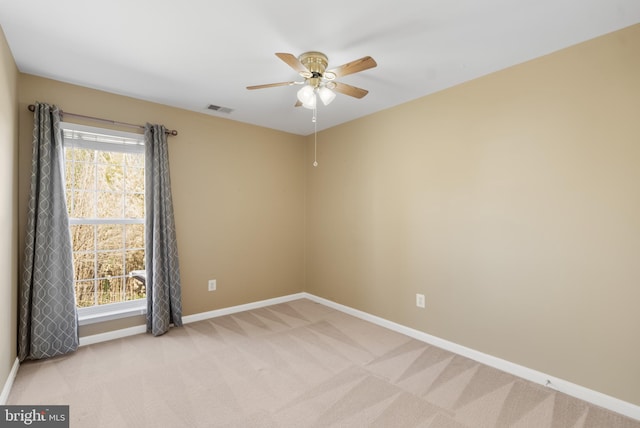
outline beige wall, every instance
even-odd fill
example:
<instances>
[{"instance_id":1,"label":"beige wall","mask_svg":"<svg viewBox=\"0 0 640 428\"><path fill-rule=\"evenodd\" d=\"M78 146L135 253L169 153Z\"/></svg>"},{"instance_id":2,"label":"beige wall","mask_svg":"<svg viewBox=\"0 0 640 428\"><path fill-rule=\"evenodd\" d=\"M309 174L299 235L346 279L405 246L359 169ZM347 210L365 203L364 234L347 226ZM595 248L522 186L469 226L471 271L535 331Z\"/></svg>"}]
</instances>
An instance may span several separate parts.
<instances>
[{"instance_id":1,"label":"beige wall","mask_svg":"<svg viewBox=\"0 0 640 428\"><path fill-rule=\"evenodd\" d=\"M620 31L320 133L318 140L319 168L307 168L307 236L306 291L332 300L640 405L640 54L640 24ZM427 309L415 308L415 293L425 293Z\"/></svg>"},{"instance_id":2,"label":"beige wall","mask_svg":"<svg viewBox=\"0 0 640 428\"><path fill-rule=\"evenodd\" d=\"M22 182L19 192L20 226L20 245L21 249L28 188L25 180L29 175L32 115L26 107L37 100L54 104L66 111L131 123L159 122L179 131L179 135L169 139L170 164L183 292L183 314L188 315L303 291L304 271L304 145L300 136L275 131L90 89L23 74L20 78L19 106L20 124L20 175ZM142 323L142 318L137 317L132 320L82 327L81 336ZM207 279L217 279L218 291L207 292Z\"/></svg>"},{"instance_id":3,"label":"beige wall","mask_svg":"<svg viewBox=\"0 0 640 428\"><path fill-rule=\"evenodd\" d=\"M12 55L9 49L3 32L0 27L0 238L0 376L0 392L4 386L16 358L17 326L17 195L18 176L17 171L18 119L17 100L18 78L18 71Z\"/></svg>"}]
</instances>

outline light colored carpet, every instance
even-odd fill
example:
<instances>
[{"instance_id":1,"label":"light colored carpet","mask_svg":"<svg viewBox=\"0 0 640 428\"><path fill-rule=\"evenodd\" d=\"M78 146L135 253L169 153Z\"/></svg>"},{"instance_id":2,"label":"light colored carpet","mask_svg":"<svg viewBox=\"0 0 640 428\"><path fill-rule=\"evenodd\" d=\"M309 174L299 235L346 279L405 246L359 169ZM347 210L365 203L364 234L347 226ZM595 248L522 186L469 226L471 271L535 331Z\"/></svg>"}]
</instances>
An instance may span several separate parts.
<instances>
[{"instance_id":1,"label":"light colored carpet","mask_svg":"<svg viewBox=\"0 0 640 428\"><path fill-rule=\"evenodd\" d=\"M580 428L640 428L639 422L586 403L305 299L189 324L160 337L140 335L84 347L72 355L22 364L7 404L70 404L71 427L173 427L393 427L468 428L487 427Z\"/></svg>"}]
</instances>

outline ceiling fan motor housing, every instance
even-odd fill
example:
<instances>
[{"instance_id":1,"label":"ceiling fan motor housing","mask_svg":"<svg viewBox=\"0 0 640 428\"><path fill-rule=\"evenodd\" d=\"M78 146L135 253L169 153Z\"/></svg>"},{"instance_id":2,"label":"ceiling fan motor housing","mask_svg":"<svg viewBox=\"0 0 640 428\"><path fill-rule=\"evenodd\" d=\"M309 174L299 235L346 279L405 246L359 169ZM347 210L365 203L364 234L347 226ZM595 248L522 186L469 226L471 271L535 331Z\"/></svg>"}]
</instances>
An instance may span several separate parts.
<instances>
[{"instance_id":1,"label":"ceiling fan motor housing","mask_svg":"<svg viewBox=\"0 0 640 428\"><path fill-rule=\"evenodd\" d=\"M301 54L298 59L312 74L312 76L306 79L307 83L312 86L317 88L320 84L328 64L328 59L326 55L320 52L312 51Z\"/></svg>"},{"instance_id":2,"label":"ceiling fan motor housing","mask_svg":"<svg viewBox=\"0 0 640 428\"><path fill-rule=\"evenodd\" d=\"M325 70L328 64L328 59L326 55L320 52L312 51L310 52L306 52L300 55L298 59L308 69L313 73L316 72L322 74Z\"/></svg>"}]
</instances>

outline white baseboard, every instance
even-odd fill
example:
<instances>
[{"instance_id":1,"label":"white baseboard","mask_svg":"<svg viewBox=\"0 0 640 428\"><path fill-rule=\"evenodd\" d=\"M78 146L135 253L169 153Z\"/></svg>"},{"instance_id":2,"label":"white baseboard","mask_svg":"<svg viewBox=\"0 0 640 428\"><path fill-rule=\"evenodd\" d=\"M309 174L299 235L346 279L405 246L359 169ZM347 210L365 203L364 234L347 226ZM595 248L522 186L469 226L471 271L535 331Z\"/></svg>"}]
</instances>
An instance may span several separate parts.
<instances>
[{"instance_id":1,"label":"white baseboard","mask_svg":"<svg viewBox=\"0 0 640 428\"><path fill-rule=\"evenodd\" d=\"M216 310L190 315L182 317L183 324L186 324L203 320L250 310L287 302L303 298L308 298L308 293L297 293L295 294L289 295L240 305Z\"/></svg>"},{"instance_id":2,"label":"white baseboard","mask_svg":"<svg viewBox=\"0 0 640 428\"><path fill-rule=\"evenodd\" d=\"M546 374L463 346L393 322L344 305L307 293L303 293L304 297L316 302L356 317L449 351L532 382L546 386L571 396L640 421L640 407L630 403L564 380Z\"/></svg>"},{"instance_id":3,"label":"white baseboard","mask_svg":"<svg viewBox=\"0 0 640 428\"><path fill-rule=\"evenodd\" d=\"M146 325L141 325L133 327L111 331L99 334L92 335L88 336L80 337L79 342L79 346L85 346L93 344L117 339L144 333L146 332Z\"/></svg>"},{"instance_id":4,"label":"white baseboard","mask_svg":"<svg viewBox=\"0 0 640 428\"><path fill-rule=\"evenodd\" d=\"M12 387L20 365L18 358L16 358L2 390L2 392L0 395L0 405L5 405L7 401Z\"/></svg>"},{"instance_id":5,"label":"white baseboard","mask_svg":"<svg viewBox=\"0 0 640 428\"><path fill-rule=\"evenodd\" d=\"M211 311L185 316L182 317L183 324L186 324L208 319L231 314L273 305L307 297L306 293L299 293L290 295L240 305ZM132 327L88 336L80 337L79 346L85 346L93 344L122 338L139 334L146 332L146 324Z\"/></svg>"},{"instance_id":6,"label":"white baseboard","mask_svg":"<svg viewBox=\"0 0 640 428\"><path fill-rule=\"evenodd\" d=\"M571 396L640 421L640 406L635 405L573 383L478 351L370 314L308 293L303 292L290 295L186 316L182 318L184 324L191 323L208 319L287 302L298 299L305 298L375 324L479 362L535 383L546 386ZM80 338L80 347L92 344L125 337L146 332L146 326L142 325L129 328ZM12 383L14 379L10 377ZM3 389L3 398L5 393Z\"/></svg>"}]
</instances>

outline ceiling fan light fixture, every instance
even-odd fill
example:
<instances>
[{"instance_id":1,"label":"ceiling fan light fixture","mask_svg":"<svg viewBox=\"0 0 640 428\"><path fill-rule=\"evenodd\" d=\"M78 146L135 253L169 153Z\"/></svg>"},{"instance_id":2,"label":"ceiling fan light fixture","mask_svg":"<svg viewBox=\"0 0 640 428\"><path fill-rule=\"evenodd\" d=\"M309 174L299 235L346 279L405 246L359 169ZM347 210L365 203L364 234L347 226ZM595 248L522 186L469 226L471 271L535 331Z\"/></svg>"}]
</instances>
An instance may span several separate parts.
<instances>
[{"instance_id":1,"label":"ceiling fan light fixture","mask_svg":"<svg viewBox=\"0 0 640 428\"><path fill-rule=\"evenodd\" d=\"M310 85L304 85L301 89L297 91L297 96L298 100L302 103L302 106L308 109L314 109L316 106L316 91L314 87Z\"/></svg>"},{"instance_id":2,"label":"ceiling fan light fixture","mask_svg":"<svg viewBox=\"0 0 640 428\"><path fill-rule=\"evenodd\" d=\"M316 96L314 93L307 101L302 104L302 106L308 109L315 109L316 107Z\"/></svg>"},{"instance_id":3,"label":"ceiling fan light fixture","mask_svg":"<svg viewBox=\"0 0 640 428\"><path fill-rule=\"evenodd\" d=\"M301 88L301 89L297 91L297 97L300 102L304 104L310 102L311 98L315 98L314 89L311 85L306 85Z\"/></svg>"},{"instance_id":4,"label":"ceiling fan light fixture","mask_svg":"<svg viewBox=\"0 0 640 428\"><path fill-rule=\"evenodd\" d=\"M326 106L328 105L335 99L336 95L335 93L325 86L323 86L318 90L318 94L324 105Z\"/></svg>"}]
</instances>

